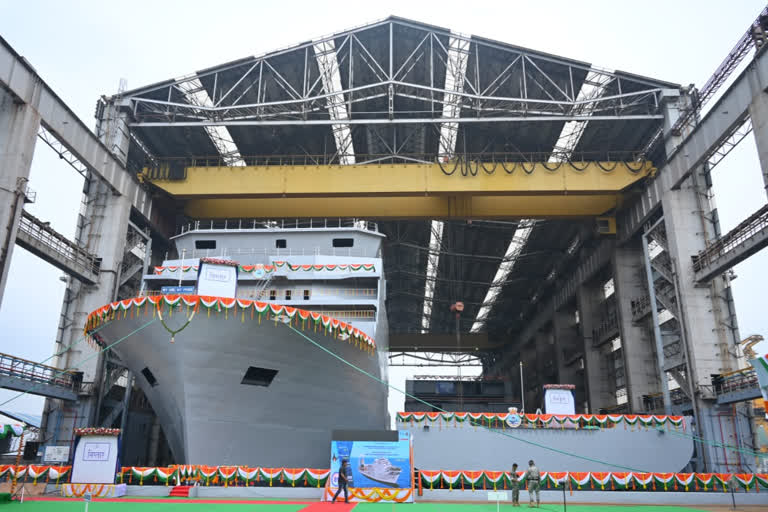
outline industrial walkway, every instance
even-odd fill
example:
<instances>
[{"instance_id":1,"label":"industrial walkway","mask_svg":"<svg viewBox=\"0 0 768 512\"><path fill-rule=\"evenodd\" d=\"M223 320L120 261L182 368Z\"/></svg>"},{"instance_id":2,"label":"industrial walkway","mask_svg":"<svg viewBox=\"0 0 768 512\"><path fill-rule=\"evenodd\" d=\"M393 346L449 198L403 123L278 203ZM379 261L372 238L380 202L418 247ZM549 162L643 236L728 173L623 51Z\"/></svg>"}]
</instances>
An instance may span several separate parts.
<instances>
[{"instance_id":1,"label":"industrial walkway","mask_svg":"<svg viewBox=\"0 0 768 512\"><path fill-rule=\"evenodd\" d=\"M72 401L76 401L79 383L74 372L63 372L59 369L5 354L0 354L0 387L17 391L25 392L36 395Z\"/></svg>"}]
</instances>

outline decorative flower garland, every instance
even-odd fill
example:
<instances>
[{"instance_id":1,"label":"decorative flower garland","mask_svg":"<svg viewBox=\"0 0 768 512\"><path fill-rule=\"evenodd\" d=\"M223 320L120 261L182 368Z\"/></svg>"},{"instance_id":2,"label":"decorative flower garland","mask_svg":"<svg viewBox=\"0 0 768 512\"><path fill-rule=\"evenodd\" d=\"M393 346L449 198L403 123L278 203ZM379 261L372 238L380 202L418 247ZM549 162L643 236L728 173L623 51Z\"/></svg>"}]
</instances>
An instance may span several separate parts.
<instances>
[{"instance_id":1,"label":"decorative flower garland","mask_svg":"<svg viewBox=\"0 0 768 512\"><path fill-rule=\"evenodd\" d=\"M173 315L174 310L182 312L185 305L188 315L197 313L201 307L206 311L208 318L213 310L217 315L223 312L226 319L239 317L244 324L247 314L252 321L255 315L259 324L264 320L274 319L276 326L282 317L294 325L301 325L301 329L312 328L316 333L319 329L326 335L344 339L361 349L373 354L376 347L374 340L365 333L351 325L318 312L312 312L287 306L251 300L191 295L160 295L122 300L104 306L89 314L84 330L85 336L105 322L136 315L143 313L146 317L151 312L154 319L157 314L165 315L164 308L168 308L168 318ZM97 343L100 336L95 335Z\"/></svg>"},{"instance_id":2,"label":"decorative flower garland","mask_svg":"<svg viewBox=\"0 0 768 512\"><path fill-rule=\"evenodd\" d=\"M119 436L122 430L118 428L85 427L87 428L75 428L74 433L79 436Z\"/></svg>"},{"instance_id":3,"label":"decorative flower garland","mask_svg":"<svg viewBox=\"0 0 768 512\"><path fill-rule=\"evenodd\" d=\"M642 427L667 426L681 427L685 430L685 424L682 416L648 415L608 415L586 414L567 415L535 414L498 413L436 412L399 412L396 419L400 422L420 423L426 421L432 423L438 422L459 424L466 423L471 425L498 426L505 428L508 419L517 416L520 422L531 426L556 424L562 426L569 424L580 426L595 426L600 427L622 423L633 427L637 425Z\"/></svg>"},{"instance_id":4,"label":"decorative flower garland","mask_svg":"<svg viewBox=\"0 0 768 512\"><path fill-rule=\"evenodd\" d=\"M204 263L218 265L237 267L239 266L238 262L231 260L222 259L205 257L206 258L200 258L200 264Z\"/></svg>"},{"instance_id":5,"label":"decorative flower garland","mask_svg":"<svg viewBox=\"0 0 768 512\"><path fill-rule=\"evenodd\" d=\"M199 261L210 263L219 264L238 267L239 272L244 273L256 273L260 271L267 274L276 272L278 269L285 268L293 272L314 272L327 271L356 272L361 271L376 272L375 264L324 264L302 265L293 265L280 261L275 261L273 265L240 265L229 260L223 260L204 258ZM191 271L197 272L199 268L198 264L188 266L158 266L154 267L154 275L161 275L167 273L175 273L180 269L184 274Z\"/></svg>"},{"instance_id":6,"label":"decorative flower garland","mask_svg":"<svg viewBox=\"0 0 768 512\"><path fill-rule=\"evenodd\" d=\"M768 489L768 474L724 474L702 473L651 473L629 472L551 472L541 471L541 486L547 488L560 488L568 482L572 490L675 491L700 491L719 490L726 491L730 485L736 485L748 491L754 488L759 493L760 488ZM439 470L435 471L419 470L419 485L430 490L438 489L461 490L494 490L510 488L512 479L516 478L521 485L525 485L524 472L513 473L508 471L457 471Z\"/></svg>"}]
</instances>

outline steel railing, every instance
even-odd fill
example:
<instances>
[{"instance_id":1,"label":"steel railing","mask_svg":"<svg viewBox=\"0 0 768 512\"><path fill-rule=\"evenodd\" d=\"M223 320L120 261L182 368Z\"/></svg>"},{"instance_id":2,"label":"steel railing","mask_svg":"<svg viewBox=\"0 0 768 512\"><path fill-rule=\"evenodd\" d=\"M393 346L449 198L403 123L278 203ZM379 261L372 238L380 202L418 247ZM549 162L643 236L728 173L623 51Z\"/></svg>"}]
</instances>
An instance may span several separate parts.
<instances>
[{"instance_id":1,"label":"steel railing","mask_svg":"<svg viewBox=\"0 0 768 512\"><path fill-rule=\"evenodd\" d=\"M0 354L0 375L17 378L31 382L63 387L75 390L76 379L74 373L20 358L7 354Z\"/></svg>"},{"instance_id":2,"label":"steel railing","mask_svg":"<svg viewBox=\"0 0 768 512\"><path fill-rule=\"evenodd\" d=\"M378 232L378 225L374 222L352 218L316 218L260 220L235 218L235 219L203 219L190 222L181 226L179 234L201 230L243 230L266 229L276 230L287 229L317 229L350 228Z\"/></svg>"},{"instance_id":3,"label":"steel railing","mask_svg":"<svg viewBox=\"0 0 768 512\"><path fill-rule=\"evenodd\" d=\"M693 257L693 264L694 272L700 272L730 251L750 238L757 233L768 228L768 203L733 229L702 251L697 255Z\"/></svg>"},{"instance_id":4,"label":"steel railing","mask_svg":"<svg viewBox=\"0 0 768 512\"><path fill-rule=\"evenodd\" d=\"M445 162L459 160L467 162L486 162L533 163L574 162L579 163L600 161L605 162L628 162L635 163L643 160L641 152L629 150L616 150L614 151L567 152L496 152L462 153L449 158L433 153L401 153L355 154L355 165L398 163L419 163L430 164L438 161ZM213 155L209 156L175 157L158 158L153 166L144 169L143 175L152 180L182 180L187 178L187 167L233 167L227 156ZM300 166L341 165L339 154L262 155L241 156L243 162L249 166Z\"/></svg>"},{"instance_id":5,"label":"steel railing","mask_svg":"<svg viewBox=\"0 0 768 512\"><path fill-rule=\"evenodd\" d=\"M241 248L199 249L193 249L189 251L183 251L178 258L193 259L209 257L214 258L222 258L227 257L235 259L250 258L257 261L253 258L260 258L259 262L266 264L271 264L270 258L275 259L286 258L296 256L338 256L380 258L380 251L370 251L363 248L324 248L318 247L295 249L288 248L282 249L271 249L263 248L243 247Z\"/></svg>"},{"instance_id":6,"label":"steel railing","mask_svg":"<svg viewBox=\"0 0 768 512\"><path fill-rule=\"evenodd\" d=\"M79 269L90 275L98 275L100 268L100 259L90 253L85 249L72 242L54 230L50 226L24 210L22 214L19 226L19 234L28 238L28 242L38 246L38 248L44 250L74 269Z\"/></svg>"}]
</instances>

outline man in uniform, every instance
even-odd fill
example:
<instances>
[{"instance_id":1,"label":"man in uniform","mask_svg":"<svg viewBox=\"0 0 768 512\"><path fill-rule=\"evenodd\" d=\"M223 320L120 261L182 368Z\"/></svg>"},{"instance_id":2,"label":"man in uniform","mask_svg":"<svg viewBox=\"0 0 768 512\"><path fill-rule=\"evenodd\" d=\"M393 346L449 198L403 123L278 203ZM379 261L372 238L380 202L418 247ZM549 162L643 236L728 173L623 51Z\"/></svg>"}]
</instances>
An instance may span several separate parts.
<instances>
[{"instance_id":1,"label":"man in uniform","mask_svg":"<svg viewBox=\"0 0 768 512\"><path fill-rule=\"evenodd\" d=\"M534 499L534 492L536 499L536 507L538 508L540 504L540 473L533 460L529 460L529 467L526 472L524 477L527 483L530 502L530 506L533 507Z\"/></svg>"},{"instance_id":2,"label":"man in uniform","mask_svg":"<svg viewBox=\"0 0 768 512\"><path fill-rule=\"evenodd\" d=\"M517 473L518 464L514 463L512 467L511 478L511 485L513 506L519 506L519 494L520 482L519 477Z\"/></svg>"}]
</instances>

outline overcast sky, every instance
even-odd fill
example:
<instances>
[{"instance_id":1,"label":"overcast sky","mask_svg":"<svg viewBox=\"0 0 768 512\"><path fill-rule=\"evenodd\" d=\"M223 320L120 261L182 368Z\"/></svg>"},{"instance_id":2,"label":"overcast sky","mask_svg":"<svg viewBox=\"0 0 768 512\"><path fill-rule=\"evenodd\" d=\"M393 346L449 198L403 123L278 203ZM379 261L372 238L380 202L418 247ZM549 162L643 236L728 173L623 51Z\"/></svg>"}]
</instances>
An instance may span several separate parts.
<instances>
[{"instance_id":1,"label":"overcast sky","mask_svg":"<svg viewBox=\"0 0 768 512\"><path fill-rule=\"evenodd\" d=\"M484 37L584 61L603 67L701 87L766 4L761 0L717 1L647 1L630 3L613 1L465 2L398 1L381 2L296 0L289 2L229 1L210 2L180 1L133 1L129 2L0 0L0 34L28 61L63 100L92 128L96 98L116 92L120 78L126 78L129 89L179 76L231 60L274 50L383 18L392 14ZM0 314L0 351L40 362L50 356L53 348L64 289L60 271L16 247ZM37 202L26 208L65 235L73 238L83 179L41 142L37 143L30 185L37 193ZM751 134L714 172L716 198L724 233L766 202L753 139ZM764 251L734 269L738 276L733 285L742 336L768 333L768 319L763 301L768 254ZM40 414L43 399L23 397L3 407L8 410ZM428 371L398 368L390 372L392 384L403 389L405 376ZM390 392L390 412L402 410L403 396ZM0 390L0 403L14 394Z\"/></svg>"}]
</instances>

